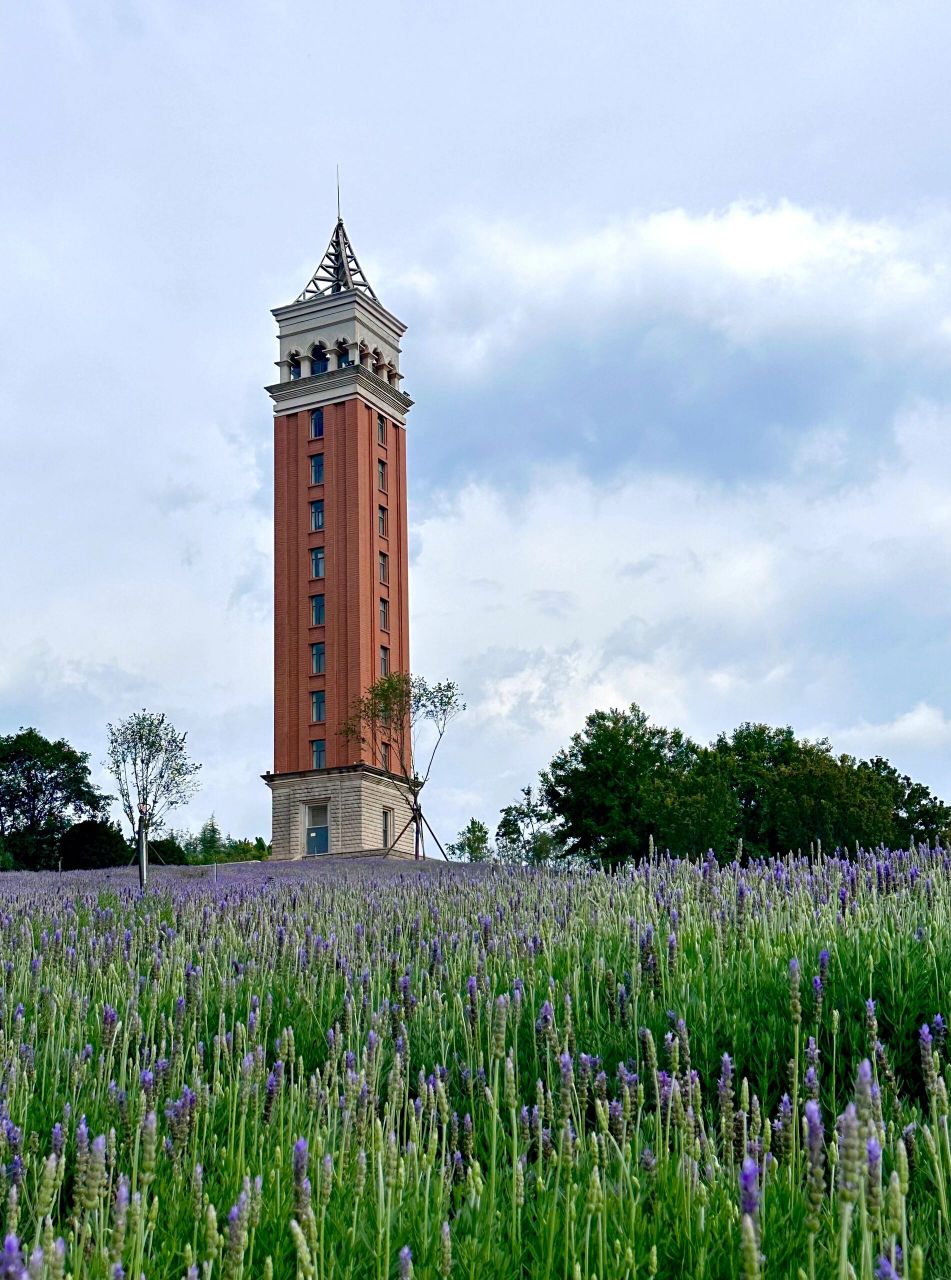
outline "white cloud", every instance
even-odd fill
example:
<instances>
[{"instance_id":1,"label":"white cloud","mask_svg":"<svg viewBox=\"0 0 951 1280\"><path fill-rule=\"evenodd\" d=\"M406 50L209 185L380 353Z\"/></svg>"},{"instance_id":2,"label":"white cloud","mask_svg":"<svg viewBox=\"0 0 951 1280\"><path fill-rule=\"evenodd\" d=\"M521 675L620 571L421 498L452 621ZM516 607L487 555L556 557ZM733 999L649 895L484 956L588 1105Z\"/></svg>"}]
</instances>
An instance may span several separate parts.
<instances>
[{"instance_id":1,"label":"white cloud","mask_svg":"<svg viewBox=\"0 0 951 1280\"><path fill-rule=\"evenodd\" d=\"M485 375L490 365L525 359L554 332L576 344L611 351L617 314L638 315L653 323L673 315L699 323L744 347L770 336L842 330L932 351L946 344L951 318L951 254L947 247L948 218L937 216L901 223L820 212L783 201L769 206L740 202L702 216L679 208L631 217L588 231L543 242L515 224L474 222L463 226L456 257L438 280L413 268L398 276L399 286L417 296L430 332L430 356L443 362L445 375L468 378Z\"/></svg>"},{"instance_id":2,"label":"white cloud","mask_svg":"<svg viewBox=\"0 0 951 1280\"><path fill-rule=\"evenodd\" d=\"M895 424L896 464L836 494L817 490L807 475L732 492L686 477L641 474L606 487L560 469L540 468L517 503L488 484L470 487L417 525L420 546L413 582L416 655L425 669L459 678L471 702L457 761L476 762L485 786L484 817L506 802L519 766L526 783L594 708L638 702L660 722L678 724L703 740L748 718L792 723L802 733L829 722L829 707L854 716L857 727L831 731L836 748L893 754L923 767L934 786L943 773L939 750L951 740L951 719L934 703L936 672L927 666L909 673L899 648L858 620L869 601L882 599L911 625L923 599L951 629L951 504L947 495L951 410L921 404ZM913 711L879 723L874 711L900 687L914 688L920 700ZM462 566L497 583L491 609L470 589ZM874 683L860 673L867 651L878 655ZM573 607L553 615L548 600L569 592ZM465 820L447 801L446 824Z\"/></svg>"},{"instance_id":3,"label":"white cloud","mask_svg":"<svg viewBox=\"0 0 951 1280\"><path fill-rule=\"evenodd\" d=\"M862 720L852 726L834 731L835 740L846 750L866 754L879 754L901 749L936 750L951 747L951 718L943 710L924 701L920 701L912 708L883 723L872 723Z\"/></svg>"}]
</instances>

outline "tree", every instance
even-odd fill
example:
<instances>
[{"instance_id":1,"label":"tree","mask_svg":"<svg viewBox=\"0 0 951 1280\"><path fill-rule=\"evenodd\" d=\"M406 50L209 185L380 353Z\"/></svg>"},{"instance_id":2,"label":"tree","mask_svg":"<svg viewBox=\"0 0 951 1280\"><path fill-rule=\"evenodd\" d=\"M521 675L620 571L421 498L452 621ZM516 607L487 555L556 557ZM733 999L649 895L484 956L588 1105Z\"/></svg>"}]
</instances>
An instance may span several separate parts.
<instances>
[{"instance_id":1,"label":"tree","mask_svg":"<svg viewBox=\"0 0 951 1280\"><path fill-rule=\"evenodd\" d=\"M477 863L491 861L492 851L489 841L489 833L485 824L473 817L459 834L456 841L447 845L447 850L451 858L464 862Z\"/></svg>"},{"instance_id":2,"label":"tree","mask_svg":"<svg viewBox=\"0 0 951 1280\"><path fill-rule=\"evenodd\" d=\"M147 879L147 843L150 832L159 832L169 811L187 802L198 790L196 776L201 766L189 759L186 748L186 734L177 732L163 713L151 713L143 709L115 725L109 724L106 766L116 779L123 811L138 841L140 854L140 884L144 889Z\"/></svg>"},{"instance_id":3,"label":"tree","mask_svg":"<svg viewBox=\"0 0 951 1280\"><path fill-rule=\"evenodd\" d=\"M906 848L914 842L928 842L932 844L947 840L951 829L951 807L935 797L927 786L913 781L909 776L900 774L886 759L876 756L869 760L859 762L856 771L859 779L872 783L890 813L891 831L888 838L878 837L893 846Z\"/></svg>"},{"instance_id":4,"label":"tree","mask_svg":"<svg viewBox=\"0 0 951 1280\"><path fill-rule=\"evenodd\" d=\"M116 825L111 822L97 819L86 819L69 827L63 835L60 845L60 862L63 870L93 869L117 866L127 866L131 858L130 847Z\"/></svg>"},{"instance_id":5,"label":"tree","mask_svg":"<svg viewBox=\"0 0 951 1280\"><path fill-rule=\"evenodd\" d=\"M596 711L587 717L583 731L574 735L568 747L557 754L541 777L541 801L556 822L555 833L569 853L613 868L646 855L652 837L656 846L681 851L698 851L705 823L720 831L729 828L729 796L721 778L698 746L678 731L651 725L642 709L633 703L629 710ZM702 848L710 847L708 834Z\"/></svg>"},{"instance_id":6,"label":"tree","mask_svg":"<svg viewBox=\"0 0 951 1280\"><path fill-rule=\"evenodd\" d=\"M17 866L34 869L56 866L60 840L71 822L87 817L96 817L106 812L109 800L91 782L87 753L78 752L64 740L50 741L33 728L21 729L17 734L0 737L0 838L7 853Z\"/></svg>"},{"instance_id":7,"label":"tree","mask_svg":"<svg viewBox=\"0 0 951 1280\"><path fill-rule=\"evenodd\" d=\"M551 815L530 787L522 788L521 800L503 808L496 831L496 850L501 861L516 864L544 865L563 855L563 848L551 824Z\"/></svg>"},{"instance_id":8,"label":"tree","mask_svg":"<svg viewBox=\"0 0 951 1280\"><path fill-rule=\"evenodd\" d=\"M389 846L393 848L410 825L414 826L414 857L425 857L424 828L429 831L445 858L445 853L422 810L420 796L430 777L435 757L448 726L465 708L455 682L445 681L431 684L421 677L395 672L379 678L353 705L341 731L344 736L361 744L405 803L408 813L407 821ZM422 736L425 732L429 736L428 758L422 771L417 768Z\"/></svg>"},{"instance_id":9,"label":"tree","mask_svg":"<svg viewBox=\"0 0 951 1280\"><path fill-rule=\"evenodd\" d=\"M149 852L164 865L185 865L191 860L177 833L169 832L163 837L149 841Z\"/></svg>"}]
</instances>

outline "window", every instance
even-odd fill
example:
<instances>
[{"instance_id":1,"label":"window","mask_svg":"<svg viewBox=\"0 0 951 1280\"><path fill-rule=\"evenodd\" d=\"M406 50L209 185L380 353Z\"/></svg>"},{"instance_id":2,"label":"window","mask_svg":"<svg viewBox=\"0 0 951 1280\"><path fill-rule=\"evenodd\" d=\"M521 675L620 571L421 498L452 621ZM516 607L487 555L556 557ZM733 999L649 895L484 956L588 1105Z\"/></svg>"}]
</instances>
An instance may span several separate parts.
<instances>
[{"instance_id":1,"label":"window","mask_svg":"<svg viewBox=\"0 0 951 1280\"><path fill-rule=\"evenodd\" d=\"M326 741L321 739L311 741L312 755L312 767L315 769L322 769L326 767Z\"/></svg>"},{"instance_id":2,"label":"window","mask_svg":"<svg viewBox=\"0 0 951 1280\"><path fill-rule=\"evenodd\" d=\"M382 414L377 414L377 433L378 443L385 446L387 442L386 435L386 419Z\"/></svg>"},{"instance_id":3,"label":"window","mask_svg":"<svg viewBox=\"0 0 951 1280\"><path fill-rule=\"evenodd\" d=\"M385 742L381 744L381 759L382 767L389 772L390 766L390 744Z\"/></svg>"},{"instance_id":4,"label":"window","mask_svg":"<svg viewBox=\"0 0 951 1280\"><path fill-rule=\"evenodd\" d=\"M387 488L387 467L385 462L381 460L378 463L378 487L380 491L386 492Z\"/></svg>"},{"instance_id":5,"label":"window","mask_svg":"<svg viewBox=\"0 0 951 1280\"><path fill-rule=\"evenodd\" d=\"M380 626L381 630L389 631L389 602L384 598L380 598L379 605Z\"/></svg>"},{"instance_id":6,"label":"window","mask_svg":"<svg viewBox=\"0 0 951 1280\"><path fill-rule=\"evenodd\" d=\"M305 853L312 856L327 853L329 849L329 807L327 803L309 804L307 810L306 842Z\"/></svg>"},{"instance_id":7,"label":"window","mask_svg":"<svg viewBox=\"0 0 951 1280\"><path fill-rule=\"evenodd\" d=\"M326 696L324 690L318 690L311 693L311 718L312 722L323 723L326 719Z\"/></svg>"},{"instance_id":8,"label":"window","mask_svg":"<svg viewBox=\"0 0 951 1280\"><path fill-rule=\"evenodd\" d=\"M325 596L322 594L311 596L311 611L312 615L311 624L315 626L324 625L325 621Z\"/></svg>"},{"instance_id":9,"label":"window","mask_svg":"<svg viewBox=\"0 0 951 1280\"><path fill-rule=\"evenodd\" d=\"M380 646L380 677L390 674L390 653L389 648L385 646Z\"/></svg>"},{"instance_id":10,"label":"window","mask_svg":"<svg viewBox=\"0 0 951 1280\"><path fill-rule=\"evenodd\" d=\"M320 453L311 456L311 475L310 484L315 485L324 484L324 455Z\"/></svg>"},{"instance_id":11,"label":"window","mask_svg":"<svg viewBox=\"0 0 951 1280\"><path fill-rule=\"evenodd\" d=\"M384 849L388 849L393 835L393 810L390 808L383 808L382 815L382 840Z\"/></svg>"},{"instance_id":12,"label":"window","mask_svg":"<svg viewBox=\"0 0 951 1280\"><path fill-rule=\"evenodd\" d=\"M329 364L326 349L321 346L317 346L312 353L312 374L322 374L328 372ZM322 410L317 411L322 414Z\"/></svg>"},{"instance_id":13,"label":"window","mask_svg":"<svg viewBox=\"0 0 951 1280\"><path fill-rule=\"evenodd\" d=\"M310 503L311 519L310 527L312 532L320 531L324 529L324 500L317 500Z\"/></svg>"},{"instance_id":14,"label":"window","mask_svg":"<svg viewBox=\"0 0 951 1280\"><path fill-rule=\"evenodd\" d=\"M299 355L294 354L289 357L289 375L291 380L296 380L301 378L301 360Z\"/></svg>"},{"instance_id":15,"label":"window","mask_svg":"<svg viewBox=\"0 0 951 1280\"><path fill-rule=\"evenodd\" d=\"M311 411L311 430L310 434L312 439L322 439L324 435L324 412L322 408L318 408ZM315 352L314 368L314 372L319 372L316 368L316 354Z\"/></svg>"},{"instance_id":16,"label":"window","mask_svg":"<svg viewBox=\"0 0 951 1280\"><path fill-rule=\"evenodd\" d=\"M312 674L317 675L325 673L325 642L321 642L311 644L311 658Z\"/></svg>"},{"instance_id":17,"label":"window","mask_svg":"<svg viewBox=\"0 0 951 1280\"><path fill-rule=\"evenodd\" d=\"M343 368L350 367L351 363L349 349L346 347L341 347L338 351L338 368Z\"/></svg>"},{"instance_id":18,"label":"window","mask_svg":"<svg viewBox=\"0 0 951 1280\"><path fill-rule=\"evenodd\" d=\"M382 505L378 507L378 532L381 537L388 537L388 519L387 508Z\"/></svg>"},{"instance_id":19,"label":"window","mask_svg":"<svg viewBox=\"0 0 951 1280\"><path fill-rule=\"evenodd\" d=\"M379 581L383 584L388 584L388 555L384 552L379 552Z\"/></svg>"},{"instance_id":20,"label":"window","mask_svg":"<svg viewBox=\"0 0 951 1280\"><path fill-rule=\"evenodd\" d=\"M323 547L311 549L311 577L315 579L323 578L325 575L325 552Z\"/></svg>"}]
</instances>

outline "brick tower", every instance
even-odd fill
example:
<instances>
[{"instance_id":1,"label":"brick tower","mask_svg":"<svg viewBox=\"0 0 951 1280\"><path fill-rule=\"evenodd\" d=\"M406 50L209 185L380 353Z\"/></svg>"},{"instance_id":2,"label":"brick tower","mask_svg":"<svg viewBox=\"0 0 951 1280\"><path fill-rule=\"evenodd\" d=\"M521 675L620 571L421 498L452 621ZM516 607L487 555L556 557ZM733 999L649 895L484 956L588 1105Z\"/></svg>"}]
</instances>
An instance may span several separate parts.
<instances>
[{"instance_id":1,"label":"brick tower","mask_svg":"<svg viewBox=\"0 0 951 1280\"><path fill-rule=\"evenodd\" d=\"M389 848L405 824L407 807L386 774L391 762L385 741L375 753L340 732L353 704L382 673L409 671L406 460L405 421L412 402L400 389L399 341L406 327L381 305L359 266L342 221L339 217L327 250L310 282L293 304L274 309L280 343L280 381L266 388L274 401L275 455L275 570L274 771L264 776L272 794L272 841L274 858ZM406 831L395 846L401 852L412 853L412 831Z\"/></svg>"}]
</instances>

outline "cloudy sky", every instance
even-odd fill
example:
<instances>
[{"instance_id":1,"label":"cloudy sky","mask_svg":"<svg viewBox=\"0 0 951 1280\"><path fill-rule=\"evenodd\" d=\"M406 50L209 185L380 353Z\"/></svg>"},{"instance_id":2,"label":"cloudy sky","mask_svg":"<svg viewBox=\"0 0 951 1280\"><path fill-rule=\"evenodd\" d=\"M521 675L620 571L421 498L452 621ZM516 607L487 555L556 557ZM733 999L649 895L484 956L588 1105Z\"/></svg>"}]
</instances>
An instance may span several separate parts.
<instances>
[{"instance_id":1,"label":"cloudy sky","mask_svg":"<svg viewBox=\"0 0 951 1280\"><path fill-rule=\"evenodd\" d=\"M265 392L277 354L270 308L292 300L317 265L335 218L334 167L341 164L344 214L362 264L382 301L407 323L403 384L417 402L410 418L413 650L418 671L459 680L470 708L447 743L430 804L439 830L451 836L473 813L490 823L594 708L631 702L705 740L747 718L787 724L857 754L881 752L951 798L951 148L950 9L943 3L608 2L295 4L266 0L32 0L0 14L0 506L1 516L0 733L29 723L103 758L105 723L143 705L168 711L204 764L202 792L185 819L195 825L212 810L233 833L269 832L269 796L258 776L271 765L271 409Z\"/></svg>"}]
</instances>

